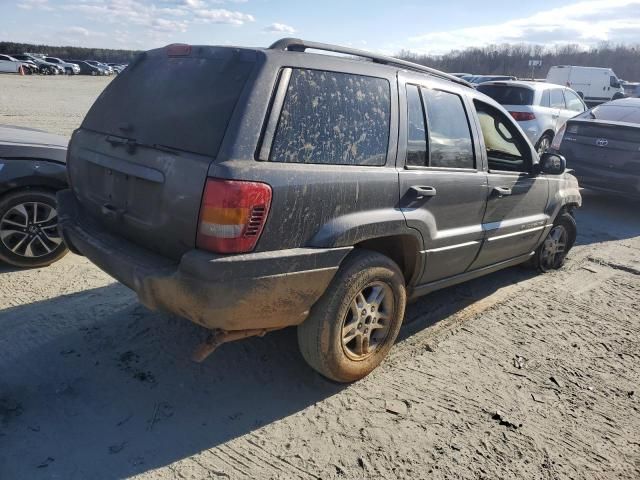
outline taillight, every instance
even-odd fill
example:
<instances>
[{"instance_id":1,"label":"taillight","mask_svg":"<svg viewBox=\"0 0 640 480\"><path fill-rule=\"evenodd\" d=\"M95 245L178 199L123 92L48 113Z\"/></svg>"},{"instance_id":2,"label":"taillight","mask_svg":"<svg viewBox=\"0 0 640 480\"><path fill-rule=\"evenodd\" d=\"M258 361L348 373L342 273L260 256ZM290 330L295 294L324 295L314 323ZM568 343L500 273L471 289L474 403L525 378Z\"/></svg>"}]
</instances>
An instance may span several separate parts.
<instances>
[{"instance_id":1,"label":"taillight","mask_svg":"<svg viewBox=\"0 0 640 480\"><path fill-rule=\"evenodd\" d=\"M528 121L533 120L536 118L534 113L528 112L509 112L513 118L517 121Z\"/></svg>"},{"instance_id":2,"label":"taillight","mask_svg":"<svg viewBox=\"0 0 640 480\"><path fill-rule=\"evenodd\" d=\"M555 150L559 150L565 134L567 127L565 123L556 134L551 144L551 148Z\"/></svg>"},{"instance_id":3,"label":"taillight","mask_svg":"<svg viewBox=\"0 0 640 480\"><path fill-rule=\"evenodd\" d=\"M267 184L255 182L215 179L207 179L202 201L196 243L196 247L218 253L243 253L253 251L264 227L271 203L272 193L271 187Z\"/></svg>"}]
</instances>

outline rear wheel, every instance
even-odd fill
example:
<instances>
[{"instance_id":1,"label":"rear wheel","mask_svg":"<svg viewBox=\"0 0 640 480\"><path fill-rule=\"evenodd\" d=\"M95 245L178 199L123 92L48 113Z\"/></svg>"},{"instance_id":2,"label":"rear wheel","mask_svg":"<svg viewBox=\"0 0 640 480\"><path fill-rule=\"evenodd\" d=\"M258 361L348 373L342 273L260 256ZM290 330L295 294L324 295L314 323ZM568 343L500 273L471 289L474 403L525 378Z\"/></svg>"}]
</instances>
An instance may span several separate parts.
<instances>
[{"instance_id":1,"label":"rear wheel","mask_svg":"<svg viewBox=\"0 0 640 480\"><path fill-rule=\"evenodd\" d=\"M314 306L307 320L298 327L298 340L301 353L310 366L329 379L340 382L350 382L365 377L380 364L389 352L400 330L406 305L406 293L403 276L398 267L391 259L376 252L361 250L350 255L338 272L324 295Z\"/></svg>"},{"instance_id":2,"label":"rear wheel","mask_svg":"<svg viewBox=\"0 0 640 480\"><path fill-rule=\"evenodd\" d=\"M625 95L619 92L616 92L612 98L612 100L616 100L625 98Z\"/></svg>"},{"instance_id":3,"label":"rear wheel","mask_svg":"<svg viewBox=\"0 0 640 480\"><path fill-rule=\"evenodd\" d=\"M42 190L26 190L10 194L0 199L0 260L17 267L39 267L46 266L60 259L67 253L67 249L58 232L58 220L56 199L53 193Z\"/></svg>"},{"instance_id":4,"label":"rear wheel","mask_svg":"<svg viewBox=\"0 0 640 480\"><path fill-rule=\"evenodd\" d=\"M545 133L540 139L536 147L536 152L537 150L539 156L547 152L550 147L553 140L553 136L549 133Z\"/></svg>"},{"instance_id":5,"label":"rear wheel","mask_svg":"<svg viewBox=\"0 0 640 480\"><path fill-rule=\"evenodd\" d=\"M577 232L576 224L574 218L568 213L563 213L556 218L552 228L543 242L536 251L534 256L531 261L532 265L540 271L545 272L558 269L563 266L568 253L575 243Z\"/></svg>"}]
</instances>

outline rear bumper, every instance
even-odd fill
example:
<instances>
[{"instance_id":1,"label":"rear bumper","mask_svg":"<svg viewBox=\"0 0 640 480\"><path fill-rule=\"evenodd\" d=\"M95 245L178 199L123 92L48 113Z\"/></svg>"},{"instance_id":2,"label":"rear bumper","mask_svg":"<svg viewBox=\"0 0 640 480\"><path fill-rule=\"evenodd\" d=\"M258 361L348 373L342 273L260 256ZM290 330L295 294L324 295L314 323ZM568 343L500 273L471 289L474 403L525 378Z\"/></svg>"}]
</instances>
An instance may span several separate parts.
<instances>
[{"instance_id":1,"label":"rear bumper","mask_svg":"<svg viewBox=\"0 0 640 480\"><path fill-rule=\"evenodd\" d=\"M279 328L299 324L306 318L311 307L325 291L342 261L350 251L352 247L328 249L304 248L226 256L218 255L194 249L184 254L178 263L139 247L108 232L84 213L76 198L69 189L58 193L59 226L63 236L72 250L80 252L103 270L136 292L141 302L149 308L169 311L210 329L238 330Z\"/></svg>"}]
</instances>

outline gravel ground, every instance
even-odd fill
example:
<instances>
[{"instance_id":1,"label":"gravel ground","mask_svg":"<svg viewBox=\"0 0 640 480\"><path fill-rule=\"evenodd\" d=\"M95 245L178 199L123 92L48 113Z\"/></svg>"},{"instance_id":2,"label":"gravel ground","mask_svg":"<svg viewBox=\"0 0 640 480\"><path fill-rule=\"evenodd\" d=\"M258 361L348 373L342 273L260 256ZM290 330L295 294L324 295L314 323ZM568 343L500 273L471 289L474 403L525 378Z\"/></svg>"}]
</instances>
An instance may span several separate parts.
<instances>
[{"instance_id":1,"label":"gravel ground","mask_svg":"<svg viewBox=\"0 0 640 480\"><path fill-rule=\"evenodd\" d=\"M563 270L541 276L517 267L425 297L408 308L407 323L389 359L369 377L348 387L328 382L307 368L297 350L294 329L223 346L202 365L190 363L190 350L206 336L200 328L173 316L144 309L130 292L82 258L70 255L50 268L22 271L0 267L0 479L115 479L288 478L579 479L640 479L640 205L585 193L585 206L577 215L580 237ZM69 134L106 83L107 79L0 76L0 121Z\"/></svg>"}]
</instances>

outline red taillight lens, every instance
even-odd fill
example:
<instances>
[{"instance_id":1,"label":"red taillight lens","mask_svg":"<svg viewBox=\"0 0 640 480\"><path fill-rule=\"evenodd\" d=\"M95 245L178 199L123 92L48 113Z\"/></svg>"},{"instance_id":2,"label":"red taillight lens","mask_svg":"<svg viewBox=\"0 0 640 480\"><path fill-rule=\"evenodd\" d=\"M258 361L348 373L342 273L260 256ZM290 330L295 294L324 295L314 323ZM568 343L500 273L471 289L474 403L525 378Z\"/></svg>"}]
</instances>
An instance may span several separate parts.
<instances>
[{"instance_id":1,"label":"red taillight lens","mask_svg":"<svg viewBox=\"0 0 640 480\"><path fill-rule=\"evenodd\" d=\"M517 121L528 121L533 120L536 118L534 113L528 112L509 112L513 118Z\"/></svg>"},{"instance_id":2,"label":"red taillight lens","mask_svg":"<svg viewBox=\"0 0 640 480\"><path fill-rule=\"evenodd\" d=\"M249 252L254 249L264 227L271 203L272 191L270 186L264 183L213 179L207 179L202 201L196 243L197 247L219 253L240 253Z\"/></svg>"},{"instance_id":3,"label":"red taillight lens","mask_svg":"<svg viewBox=\"0 0 640 480\"><path fill-rule=\"evenodd\" d=\"M192 49L191 45L185 44L171 44L166 47L166 52L169 57L184 56L190 56Z\"/></svg>"}]
</instances>

